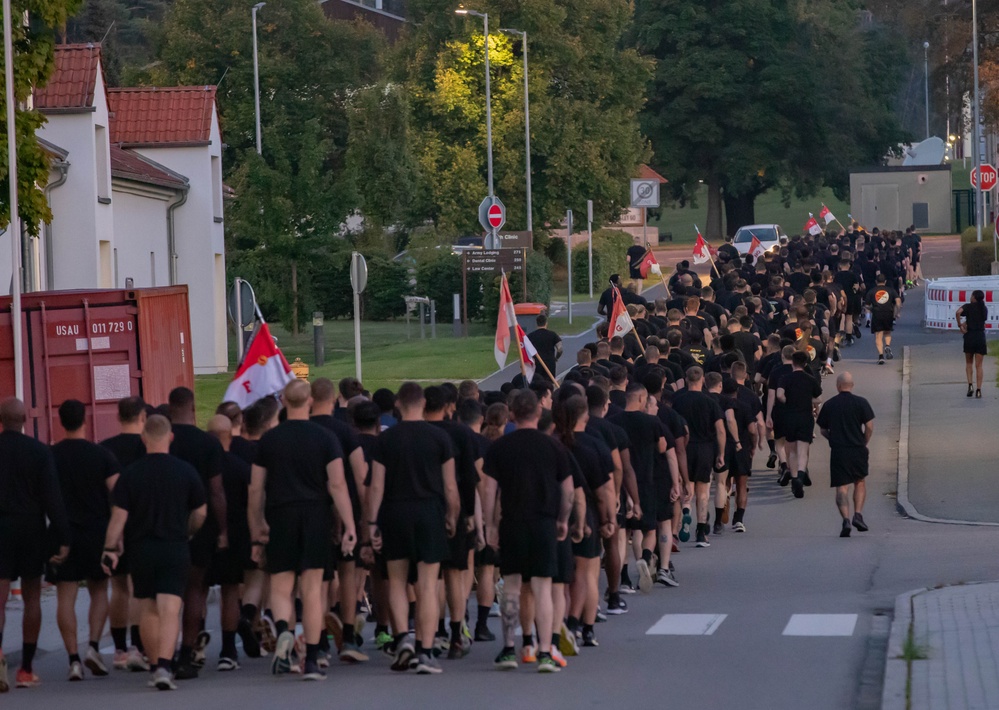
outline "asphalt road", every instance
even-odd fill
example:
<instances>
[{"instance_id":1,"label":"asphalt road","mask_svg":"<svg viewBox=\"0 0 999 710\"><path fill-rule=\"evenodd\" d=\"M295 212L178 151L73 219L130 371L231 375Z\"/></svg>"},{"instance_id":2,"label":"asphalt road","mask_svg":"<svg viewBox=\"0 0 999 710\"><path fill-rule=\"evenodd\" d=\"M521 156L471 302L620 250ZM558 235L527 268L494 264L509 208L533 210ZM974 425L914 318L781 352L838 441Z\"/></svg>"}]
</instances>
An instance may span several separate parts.
<instances>
[{"instance_id":1,"label":"asphalt road","mask_svg":"<svg viewBox=\"0 0 999 710\"><path fill-rule=\"evenodd\" d=\"M994 550L998 532L989 528L937 525L904 519L896 511L894 499L900 403L900 358L878 368L871 335L867 332L836 369L852 371L857 380L856 392L869 398L877 415L866 516L872 531L843 540L828 478L828 448L817 443L810 468L815 482L801 501L792 499L789 488L778 488L773 473L758 467L752 478L746 535L714 535L709 550L686 544L674 559L681 587L627 597L632 611L597 627L600 648L586 649L560 674L542 677L526 668L503 674L490 667L499 643L476 645L468 659L444 663L445 673L434 678L392 674L382 656L361 667L334 667L326 683L306 684L293 677L272 678L264 661L246 662L240 671L224 674L207 669L200 680L184 682L176 693L156 693L145 688L145 677L125 674L73 684L63 681L67 661L60 650L41 654L35 666L46 682L40 689L12 691L0 704L13 708L52 708L63 702L78 708L163 708L194 702L203 708L280 705L316 706L346 703L350 706L433 708L495 707L612 708L650 704L700 708L837 710L878 707L888 624L895 596L912 588L997 577ZM922 288L908 295L894 347L941 341L920 329ZM934 266L952 268L956 241L929 241L926 273L932 276ZM211 609L208 626L218 628L217 609ZM210 649L210 659L219 651L217 638ZM8 649L15 645L8 627ZM45 626L55 626L51 612ZM827 396L835 388L827 379Z\"/></svg>"}]
</instances>

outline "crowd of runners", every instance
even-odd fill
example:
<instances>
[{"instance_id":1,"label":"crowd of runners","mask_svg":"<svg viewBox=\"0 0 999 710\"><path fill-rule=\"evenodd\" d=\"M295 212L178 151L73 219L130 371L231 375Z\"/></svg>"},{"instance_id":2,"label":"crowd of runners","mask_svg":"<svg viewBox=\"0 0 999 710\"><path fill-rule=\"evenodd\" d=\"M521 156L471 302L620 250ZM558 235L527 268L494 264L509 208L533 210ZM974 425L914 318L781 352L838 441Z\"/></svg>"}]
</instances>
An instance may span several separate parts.
<instances>
[{"instance_id":1,"label":"crowd of runners","mask_svg":"<svg viewBox=\"0 0 999 710\"><path fill-rule=\"evenodd\" d=\"M671 555L686 543L707 549L721 534L745 534L756 452L796 499L812 484L808 462L816 423L830 445L830 479L842 519L841 536L868 529L862 513L874 414L844 371L829 385L836 363L868 324L877 337L879 360L892 359L891 333L905 291L919 276L919 238L913 232L882 234L853 227L838 234L794 238L756 263L727 244L720 249L708 279L681 263L669 281L670 297L647 303L635 289L618 291L614 282L602 302L624 299L635 330L609 340L605 323L558 385L541 375L484 392L472 381L423 388L415 383L369 393L356 379L292 381L279 396L260 399L246 409L224 402L203 430L196 426L194 394L179 387L156 409L134 396L118 402L121 434L99 444L88 442L85 406L69 399L58 410L65 437L51 448L22 433L27 411L16 398L0 402L0 599L6 600L13 580L20 579L24 603L23 646L14 684L28 688L40 682L32 667L40 627L42 578L55 585L70 681L122 671L146 671L151 686L164 690L198 676L207 664L208 628L222 629L217 671L238 671L241 657L269 656L271 672L320 681L333 658L348 664L368 662L371 646L389 656L394 672L441 673L441 659L462 659L476 643L491 643L496 668L559 672L581 648L596 647L598 623L628 612L627 595L680 584ZM90 596L88 645L78 648L75 603L82 582ZM209 589L219 585L219 619L207 622ZM106 660L99 647L108 620L115 653ZM6 662L0 653L0 692L10 688ZM839 392L819 407L824 389Z\"/></svg>"}]
</instances>

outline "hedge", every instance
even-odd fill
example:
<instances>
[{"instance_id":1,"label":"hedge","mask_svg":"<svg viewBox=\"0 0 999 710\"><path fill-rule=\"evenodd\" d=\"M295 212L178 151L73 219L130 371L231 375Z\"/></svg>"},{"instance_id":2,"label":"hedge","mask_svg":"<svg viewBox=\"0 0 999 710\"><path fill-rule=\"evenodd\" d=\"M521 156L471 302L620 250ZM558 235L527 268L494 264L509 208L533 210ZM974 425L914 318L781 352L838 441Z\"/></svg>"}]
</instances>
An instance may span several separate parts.
<instances>
[{"instance_id":1,"label":"hedge","mask_svg":"<svg viewBox=\"0 0 999 710\"><path fill-rule=\"evenodd\" d=\"M389 260L382 256L365 256L368 268L368 282L362 295L361 312L365 320L384 320L405 315L405 296L412 294L406 266ZM326 318L336 318L353 317L353 292L350 282L351 251L341 250L322 254L316 254L309 264L309 270L314 289L316 310L321 310Z\"/></svg>"},{"instance_id":2,"label":"hedge","mask_svg":"<svg viewBox=\"0 0 999 710\"><path fill-rule=\"evenodd\" d=\"M437 322L446 322L453 320L453 294L462 292L461 256L443 249L437 254L419 263L416 268L416 295L428 297L436 302ZM476 319L480 314L483 300L481 275L472 273L467 276L467 293L468 297L467 312L470 320Z\"/></svg>"},{"instance_id":3,"label":"hedge","mask_svg":"<svg viewBox=\"0 0 999 710\"><path fill-rule=\"evenodd\" d=\"M992 263L995 257L992 240L985 241L983 236L983 242L962 243L962 261L966 275L973 276L991 275Z\"/></svg>"},{"instance_id":4,"label":"hedge","mask_svg":"<svg viewBox=\"0 0 999 710\"><path fill-rule=\"evenodd\" d=\"M602 291L611 274L620 273L625 281L628 277L628 263L626 259L627 249L636 243L630 234L619 230L601 229L593 233L593 256L594 292ZM589 293L588 257L588 244L584 242L573 249L573 290L577 293Z\"/></svg>"},{"instance_id":5,"label":"hedge","mask_svg":"<svg viewBox=\"0 0 999 710\"><path fill-rule=\"evenodd\" d=\"M962 246L965 244L977 243L977 227L973 225L967 228L961 233L960 238ZM982 234L982 242L990 241L994 238L995 230L994 225L990 224L983 227Z\"/></svg>"}]
</instances>

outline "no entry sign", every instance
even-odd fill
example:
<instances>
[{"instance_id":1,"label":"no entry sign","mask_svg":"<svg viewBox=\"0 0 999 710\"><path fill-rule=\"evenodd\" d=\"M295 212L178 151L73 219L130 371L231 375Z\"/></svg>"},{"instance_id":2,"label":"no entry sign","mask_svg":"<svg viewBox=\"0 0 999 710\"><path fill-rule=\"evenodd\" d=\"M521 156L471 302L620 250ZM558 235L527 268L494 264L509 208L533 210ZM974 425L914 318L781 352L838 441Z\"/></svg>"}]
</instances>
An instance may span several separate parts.
<instances>
[{"instance_id":1,"label":"no entry sign","mask_svg":"<svg viewBox=\"0 0 999 710\"><path fill-rule=\"evenodd\" d=\"M497 197L487 197L480 203L479 210L479 220L484 230L490 234L502 228L505 223L505 207L502 201Z\"/></svg>"}]
</instances>

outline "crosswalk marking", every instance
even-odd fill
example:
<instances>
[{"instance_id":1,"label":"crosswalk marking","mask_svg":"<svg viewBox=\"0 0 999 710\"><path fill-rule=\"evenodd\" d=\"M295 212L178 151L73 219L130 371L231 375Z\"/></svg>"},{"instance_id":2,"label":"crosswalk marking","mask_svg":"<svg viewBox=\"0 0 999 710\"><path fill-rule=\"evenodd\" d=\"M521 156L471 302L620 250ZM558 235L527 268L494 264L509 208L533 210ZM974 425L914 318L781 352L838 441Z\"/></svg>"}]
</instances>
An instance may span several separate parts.
<instances>
[{"instance_id":1,"label":"crosswalk marking","mask_svg":"<svg viewBox=\"0 0 999 710\"><path fill-rule=\"evenodd\" d=\"M646 635L683 635L708 636L712 635L726 618L728 614L666 614L646 632Z\"/></svg>"},{"instance_id":2,"label":"crosswalk marking","mask_svg":"<svg viewBox=\"0 0 999 710\"><path fill-rule=\"evenodd\" d=\"M783 632L783 636L820 637L852 636L858 619L858 614L793 614Z\"/></svg>"}]
</instances>

